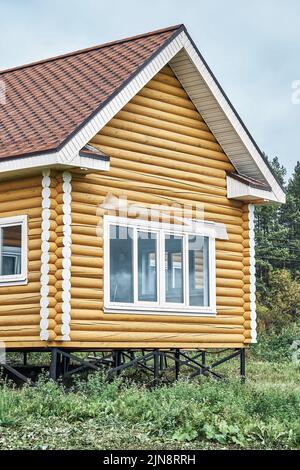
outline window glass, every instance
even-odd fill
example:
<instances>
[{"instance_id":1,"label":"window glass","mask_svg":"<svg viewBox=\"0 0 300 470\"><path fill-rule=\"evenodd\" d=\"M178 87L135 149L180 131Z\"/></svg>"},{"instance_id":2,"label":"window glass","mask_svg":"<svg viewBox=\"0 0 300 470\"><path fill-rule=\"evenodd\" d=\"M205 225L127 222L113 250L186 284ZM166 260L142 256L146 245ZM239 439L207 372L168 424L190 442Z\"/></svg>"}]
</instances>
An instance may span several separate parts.
<instances>
[{"instance_id":1,"label":"window glass","mask_svg":"<svg viewBox=\"0 0 300 470\"><path fill-rule=\"evenodd\" d=\"M157 237L155 233L143 232L138 232L138 300L142 301L157 302Z\"/></svg>"},{"instance_id":2,"label":"window glass","mask_svg":"<svg viewBox=\"0 0 300 470\"><path fill-rule=\"evenodd\" d=\"M125 227L111 225L110 228L110 302L118 302L131 303L134 301L133 288L133 230Z\"/></svg>"},{"instance_id":3,"label":"window glass","mask_svg":"<svg viewBox=\"0 0 300 470\"><path fill-rule=\"evenodd\" d=\"M22 229L20 224L15 226L1 227L1 254L0 271L0 275L14 275L21 274L21 238Z\"/></svg>"},{"instance_id":4,"label":"window glass","mask_svg":"<svg viewBox=\"0 0 300 470\"><path fill-rule=\"evenodd\" d=\"M208 238L200 236L189 236L189 306L209 306L209 279L208 246Z\"/></svg>"},{"instance_id":5,"label":"window glass","mask_svg":"<svg viewBox=\"0 0 300 470\"><path fill-rule=\"evenodd\" d=\"M165 238L165 284L166 302L171 303L183 303L183 239L181 236L167 235Z\"/></svg>"}]
</instances>

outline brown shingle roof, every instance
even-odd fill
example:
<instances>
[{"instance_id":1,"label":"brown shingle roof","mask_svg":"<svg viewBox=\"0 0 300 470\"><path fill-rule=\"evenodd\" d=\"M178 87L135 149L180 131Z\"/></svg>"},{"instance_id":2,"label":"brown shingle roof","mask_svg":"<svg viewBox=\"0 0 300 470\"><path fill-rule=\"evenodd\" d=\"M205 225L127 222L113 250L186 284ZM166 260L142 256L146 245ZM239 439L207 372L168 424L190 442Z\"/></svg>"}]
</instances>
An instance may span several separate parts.
<instances>
[{"instance_id":1,"label":"brown shingle roof","mask_svg":"<svg viewBox=\"0 0 300 470\"><path fill-rule=\"evenodd\" d=\"M0 80L4 80L6 92L6 104L0 104L0 158L15 157L57 150L97 111L108 101L113 94L123 87L128 80L171 39L179 32L181 25L102 45L0 72Z\"/></svg>"}]
</instances>

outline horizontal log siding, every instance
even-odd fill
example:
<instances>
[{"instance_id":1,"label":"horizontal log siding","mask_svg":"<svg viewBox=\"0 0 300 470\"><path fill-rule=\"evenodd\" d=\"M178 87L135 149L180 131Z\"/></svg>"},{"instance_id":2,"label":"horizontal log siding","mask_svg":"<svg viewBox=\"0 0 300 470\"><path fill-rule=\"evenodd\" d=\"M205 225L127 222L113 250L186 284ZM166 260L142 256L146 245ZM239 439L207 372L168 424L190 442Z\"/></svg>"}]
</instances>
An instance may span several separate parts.
<instances>
[{"instance_id":1,"label":"horizontal log siding","mask_svg":"<svg viewBox=\"0 0 300 470\"><path fill-rule=\"evenodd\" d=\"M0 341L5 341L8 348L13 344L15 348L21 341L25 348L27 343L35 341L39 343L40 335L40 292L41 260L41 226L42 176L34 176L0 183L0 217L10 217L22 215L28 215L28 283L24 285L0 286ZM49 327L54 326L50 323Z\"/></svg>"},{"instance_id":2,"label":"horizontal log siding","mask_svg":"<svg viewBox=\"0 0 300 470\"><path fill-rule=\"evenodd\" d=\"M234 169L170 69L166 67L92 139L91 143L111 157L111 167L109 173L85 175L73 174L72 183L72 229L71 308L71 345L82 345L94 347L176 347L192 348L201 347L242 346L249 335L248 317L250 311L245 309L247 273L244 269L245 245L247 241L247 228L243 223L244 208L241 202L228 200L226 196L226 171ZM105 211L96 209L110 192L116 195L126 194L128 201L147 206L151 205L179 203L203 203L206 220L226 223L229 237L228 241L216 240L217 269L217 297L218 313L216 317L166 316L103 313L103 252L102 239L96 236L96 227ZM59 336L59 313L56 317L57 325L55 331ZM59 269L55 275L59 279L60 273ZM62 246L59 238L56 245Z\"/></svg>"}]
</instances>

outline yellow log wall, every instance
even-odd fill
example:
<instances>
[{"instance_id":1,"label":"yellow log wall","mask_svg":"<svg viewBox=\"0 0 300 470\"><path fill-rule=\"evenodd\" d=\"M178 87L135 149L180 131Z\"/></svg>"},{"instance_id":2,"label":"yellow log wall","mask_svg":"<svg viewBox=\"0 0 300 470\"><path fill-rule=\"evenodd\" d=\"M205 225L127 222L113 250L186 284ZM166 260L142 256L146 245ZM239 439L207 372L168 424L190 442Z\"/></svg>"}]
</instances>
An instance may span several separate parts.
<instances>
[{"instance_id":1,"label":"yellow log wall","mask_svg":"<svg viewBox=\"0 0 300 470\"><path fill-rule=\"evenodd\" d=\"M241 347L248 342L250 335L247 289L248 282L247 245L248 241L247 206L239 201L228 200L226 196L226 171L234 169L169 67L165 68L142 90L91 140L92 144L111 157L111 167L108 173L84 175L73 173L72 182L72 203L71 332L69 345L97 347L174 347L191 348L204 347ZM103 313L103 240L96 235L96 229L106 211L97 209L108 193L127 196L128 201L147 207L177 203L182 204L203 204L205 220L226 223L229 241L216 240L217 288L217 317L168 316L164 315ZM59 340L60 329L59 325L60 317L57 313L55 331Z\"/></svg>"},{"instance_id":2,"label":"yellow log wall","mask_svg":"<svg viewBox=\"0 0 300 470\"><path fill-rule=\"evenodd\" d=\"M7 347L13 344L17 345L21 342L25 345L34 342L39 342L40 338L40 303L41 249L41 234L42 208L41 204L42 198L42 177L39 175L30 177L17 179L12 181L0 182L0 218L24 215L28 215L28 283L22 285L0 286L0 341L4 341Z\"/></svg>"},{"instance_id":3,"label":"yellow log wall","mask_svg":"<svg viewBox=\"0 0 300 470\"><path fill-rule=\"evenodd\" d=\"M0 340L4 340L8 348L60 346L75 348L133 348L146 347L167 348L176 347L185 349L246 346L251 340L249 290L249 229L248 206L239 201L228 200L226 196L226 172L234 169L169 67L165 68L142 90L90 142L111 157L110 172L85 175L76 172L72 174L71 328L70 341L62 341L62 311L63 185L61 172L51 172L50 244L49 279L49 342L40 341L40 296L42 193L41 175L0 183L0 217L27 214L29 223L28 264L28 284L23 286L0 287ZM127 196L128 201L148 208L174 204L202 204L205 220L226 223L229 241L216 240L217 317L103 313L103 241L99 235L103 215L107 212L99 207L108 193Z\"/></svg>"}]
</instances>

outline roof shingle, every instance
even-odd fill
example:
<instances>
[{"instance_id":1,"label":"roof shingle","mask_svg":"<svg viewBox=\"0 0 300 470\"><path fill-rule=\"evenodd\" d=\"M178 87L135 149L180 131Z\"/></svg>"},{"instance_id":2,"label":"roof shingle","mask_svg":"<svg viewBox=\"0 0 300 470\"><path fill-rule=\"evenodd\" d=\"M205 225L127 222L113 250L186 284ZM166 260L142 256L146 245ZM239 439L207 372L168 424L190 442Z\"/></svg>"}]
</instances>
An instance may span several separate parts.
<instances>
[{"instance_id":1,"label":"roof shingle","mask_svg":"<svg viewBox=\"0 0 300 470\"><path fill-rule=\"evenodd\" d=\"M0 105L0 158L15 157L58 150L75 131L106 103L109 98L118 90L171 38L177 33L181 25L173 27L67 54L46 60L3 71L0 75L0 80L4 81L6 90L5 103Z\"/></svg>"}]
</instances>

